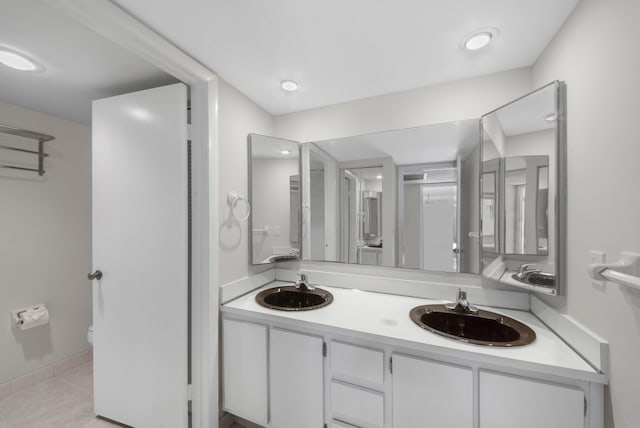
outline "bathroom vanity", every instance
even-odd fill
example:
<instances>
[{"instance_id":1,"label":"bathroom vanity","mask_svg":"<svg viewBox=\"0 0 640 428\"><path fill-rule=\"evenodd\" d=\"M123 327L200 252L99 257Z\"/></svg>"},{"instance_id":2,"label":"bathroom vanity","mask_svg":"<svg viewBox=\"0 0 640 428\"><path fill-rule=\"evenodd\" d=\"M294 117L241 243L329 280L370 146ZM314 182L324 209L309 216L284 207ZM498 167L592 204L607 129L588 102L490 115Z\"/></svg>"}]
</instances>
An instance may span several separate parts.
<instances>
[{"instance_id":1,"label":"bathroom vanity","mask_svg":"<svg viewBox=\"0 0 640 428\"><path fill-rule=\"evenodd\" d=\"M223 410L265 427L274 428L376 428L450 427L455 428L511 428L516 427L601 428L603 423L603 386L607 380L606 375L595 369L530 311L490 308L495 312L509 316L527 325L535 332L536 338L532 344L518 347L495 347L474 345L436 335L417 326L409 316L411 309L420 305L445 302L419 298L321 286L335 297L330 305L317 310L284 312L264 307L256 303L256 295L262 290L284 283L275 282L222 305L223 377Z\"/></svg>"},{"instance_id":2,"label":"bathroom vanity","mask_svg":"<svg viewBox=\"0 0 640 428\"><path fill-rule=\"evenodd\" d=\"M565 293L566 143L566 86L556 81L484 115L480 120L469 120L302 143L256 135L249 135L251 220L251 264L264 264L285 245L296 249L302 263L335 262L378 266L374 268L339 274L320 269L315 277L332 296L332 302L314 303L305 281L303 294L290 284L286 289L277 281L257 290L245 289L222 306L222 344L223 410L268 428L406 428L429 427L466 428L601 428L603 424L603 388L607 381L606 344L529 294L495 291L510 286L551 295ZM469 324L488 324L486 336L517 326L521 329L514 337L485 346L441 336L442 328L472 342L466 323L475 316ZM484 306L471 309L462 290L454 308L447 306L459 285L472 279L471 290ZM409 269L427 271L437 282L398 279ZM278 310L277 305L317 305L315 310L302 311ZM301 267L288 264L271 278L291 280L283 271ZM381 279L382 267L395 271ZM285 213L277 217L271 216L276 207ZM275 231L290 230L286 237ZM275 293L266 289L280 286Z\"/></svg>"}]
</instances>

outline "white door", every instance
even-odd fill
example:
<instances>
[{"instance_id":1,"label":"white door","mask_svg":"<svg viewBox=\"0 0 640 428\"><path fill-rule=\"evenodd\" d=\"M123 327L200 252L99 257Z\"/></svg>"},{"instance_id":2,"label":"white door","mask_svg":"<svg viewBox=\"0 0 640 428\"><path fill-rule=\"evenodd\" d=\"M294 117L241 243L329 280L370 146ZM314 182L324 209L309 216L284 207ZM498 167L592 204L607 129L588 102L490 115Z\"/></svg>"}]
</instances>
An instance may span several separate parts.
<instances>
[{"instance_id":1,"label":"white door","mask_svg":"<svg viewBox=\"0 0 640 428\"><path fill-rule=\"evenodd\" d=\"M271 428L322 428L324 421L323 354L323 341L321 337L314 336L278 329L272 329L270 333L270 354L269 358L270 372L270 386Z\"/></svg>"},{"instance_id":2,"label":"white door","mask_svg":"<svg viewBox=\"0 0 640 428\"><path fill-rule=\"evenodd\" d=\"M423 194L422 213L422 239L423 257L422 269L439 271L456 272L456 256L452 249L455 242L456 215L455 206L455 199L456 191L455 186L435 186L421 185Z\"/></svg>"},{"instance_id":3,"label":"white door","mask_svg":"<svg viewBox=\"0 0 640 428\"><path fill-rule=\"evenodd\" d=\"M93 282L94 346L94 398L96 414L137 428L152 427L178 428L187 426L188 303L187 297L187 88L183 83L94 101L92 126L93 202L93 268L103 273L102 279Z\"/></svg>"}]
</instances>

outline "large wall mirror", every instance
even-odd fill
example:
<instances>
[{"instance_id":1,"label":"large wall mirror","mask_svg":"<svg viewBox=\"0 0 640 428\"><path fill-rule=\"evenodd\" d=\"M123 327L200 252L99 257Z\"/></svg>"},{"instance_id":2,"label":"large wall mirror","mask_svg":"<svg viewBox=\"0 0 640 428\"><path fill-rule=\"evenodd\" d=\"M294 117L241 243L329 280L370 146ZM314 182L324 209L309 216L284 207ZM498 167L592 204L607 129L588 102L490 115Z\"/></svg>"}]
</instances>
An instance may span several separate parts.
<instances>
[{"instance_id":1,"label":"large wall mirror","mask_svg":"<svg viewBox=\"0 0 640 428\"><path fill-rule=\"evenodd\" d=\"M561 294L562 270L564 258L564 248L566 189L566 157L565 84L556 81L482 117L482 194L481 198L482 230L481 238L485 276L498 282L552 294Z\"/></svg>"},{"instance_id":2,"label":"large wall mirror","mask_svg":"<svg viewBox=\"0 0 640 428\"><path fill-rule=\"evenodd\" d=\"M306 260L325 261L460 273L479 273L480 265L479 230L480 180L479 120L467 120L301 144L303 207L302 225L303 245L302 258Z\"/></svg>"},{"instance_id":3,"label":"large wall mirror","mask_svg":"<svg viewBox=\"0 0 640 428\"><path fill-rule=\"evenodd\" d=\"M561 81L552 83L483 116L481 120L466 120L320 141L301 143L252 134L250 140L251 197L253 209L251 219L251 263L257 264L296 259L391 267L441 272L483 274L489 280L555 295L563 293L564 238L566 207L566 157L565 86Z\"/></svg>"},{"instance_id":4,"label":"large wall mirror","mask_svg":"<svg viewBox=\"0 0 640 428\"><path fill-rule=\"evenodd\" d=\"M299 143L292 141L250 133L248 138L250 183L249 198L252 209L249 224L251 248L250 256L252 264L264 264L287 260L297 260L300 252L300 208L301 204Z\"/></svg>"}]
</instances>

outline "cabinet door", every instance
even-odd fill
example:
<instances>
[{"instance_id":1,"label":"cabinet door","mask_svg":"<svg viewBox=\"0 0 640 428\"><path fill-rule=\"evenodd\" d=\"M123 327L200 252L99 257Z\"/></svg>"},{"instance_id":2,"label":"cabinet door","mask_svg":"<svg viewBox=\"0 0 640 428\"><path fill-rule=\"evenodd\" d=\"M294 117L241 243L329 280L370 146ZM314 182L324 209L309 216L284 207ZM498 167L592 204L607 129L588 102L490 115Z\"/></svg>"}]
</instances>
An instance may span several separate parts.
<instances>
[{"instance_id":1,"label":"cabinet door","mask_svg":"<svg viewBox=\"0 0 640 428\"><path fill-rule=\"evenodd\" d=\"M223 355L223 406L225 410L250 421L263 425L267 425L268 419L267 354L267 326L248 322L224 319L222 323Z\"/></svg>"},{"instance_id":2,"label":"cabinet door","mask_svg":"<svg viewBox=\"0 0 640 428\"><path fill-rule=\"evenodd\" d=\"M488 372L480 372L480 428L537 428L541 427L550 428L584 428L584 392L576 388L506 375Z\"/></svg>"},{"instance_id":3,"label":"cabinet door","mask_svg":"<svg viewBox=\"0 0 640 428\"><path fill-rule=\"evenodd\" d=\"M436 362L402 355L394 354L392 379L393 391L392 399L394 428L441 427L454 428L471 428L473 424L473 381L472 370L468 368L443 364Z\"/></svg>"},{"instance_id":4,"label":"cabinet door","mask_svg":"<svg viewBox=\"0 0 640 428\"><path fill-rule=\"evenodd\" d=\"M319 337L272 328L270 338L270 392L271 414L271 428L322 428L324 421L323 362L323 355L322 351L323 339Z\"/></svg>"}]
</instances>

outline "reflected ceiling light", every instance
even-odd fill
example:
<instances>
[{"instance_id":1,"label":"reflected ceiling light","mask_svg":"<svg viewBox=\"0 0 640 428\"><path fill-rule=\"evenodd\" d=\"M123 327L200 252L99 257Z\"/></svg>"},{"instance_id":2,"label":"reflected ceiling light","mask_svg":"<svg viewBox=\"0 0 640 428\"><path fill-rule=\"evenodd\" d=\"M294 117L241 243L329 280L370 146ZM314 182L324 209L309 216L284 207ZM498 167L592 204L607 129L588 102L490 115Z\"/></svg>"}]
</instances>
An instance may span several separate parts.
<instances>
[{"instance_id":1,"label":"reflected ceiling light","mask_svg":"<svg viewBox=\"0 0 640 428\"><path fill-rule=\"evenodd\" d=\"M289 155L291 152L288 150L284 149L280 151L281 154L285 156Z\"/></svg>"},{"instance_id":2,"label":"reflected ceiling light","mask_svg":"<svg viewBox=\"0 0 640 428\"><path fill-rule=\"evenodd\" d=\"M550 122L556 121L557 117L558 116L554 113L545 116L545 121Z\"/></svg>"},{"instance_id":3,"label":"reflected ceiling light","mask_svg":"<svg viewBox=\"0 0 640 428\"><path fill-rule=\"evenodd\" d=\"M377 179L381 180L383 177L382 175L377 175L376 178Z\"/></svg>"},{"instance_id":4,"label":"reflected ceiling light","mask_svg":"<svg viewBox=\"0 0 640 428\"><path fill-rule=\"evenodd\" d=\"M287 92L293 92L299 90L301 86L300 82L293 80L282 80L280 83L281 89Z\"/></svg>"},{"instance_id":5,"label":"reflected ceiling light","mask_svg":"<svg viewBox=\"0 0 640 428\"><path fill-rule=\"evenodd\" d=\"M8 67L21 71L36 71L41 69L42 67L32 60L23 55L5 48L0 47L0 63Z\"/></svg>"},{"instance_id":6,"label":"reflected ceiling light","mask_svg":"<svg viewBox=\"0 0 640 428\"><path fill-rule=\"evenodd\" d=\"M129 108L129 114L134 118L138 120L144 121L148 121L152 119L152 114L147 110L142 108L136 107L133 107Z\"/></svg>"},{"instance_id":7,"label":"reflected ceiling light","mask_svg":"<svg viewBox=\"0 0 640 428\"><path fill-rule=\"evenodd\" d=\"M487 28L476 31L472 34L466 38L464 42L464 46L467 50L474 51L483 48L489 44L497 35L497 30L492 28Z\"/></svg>"}]
</instances>

